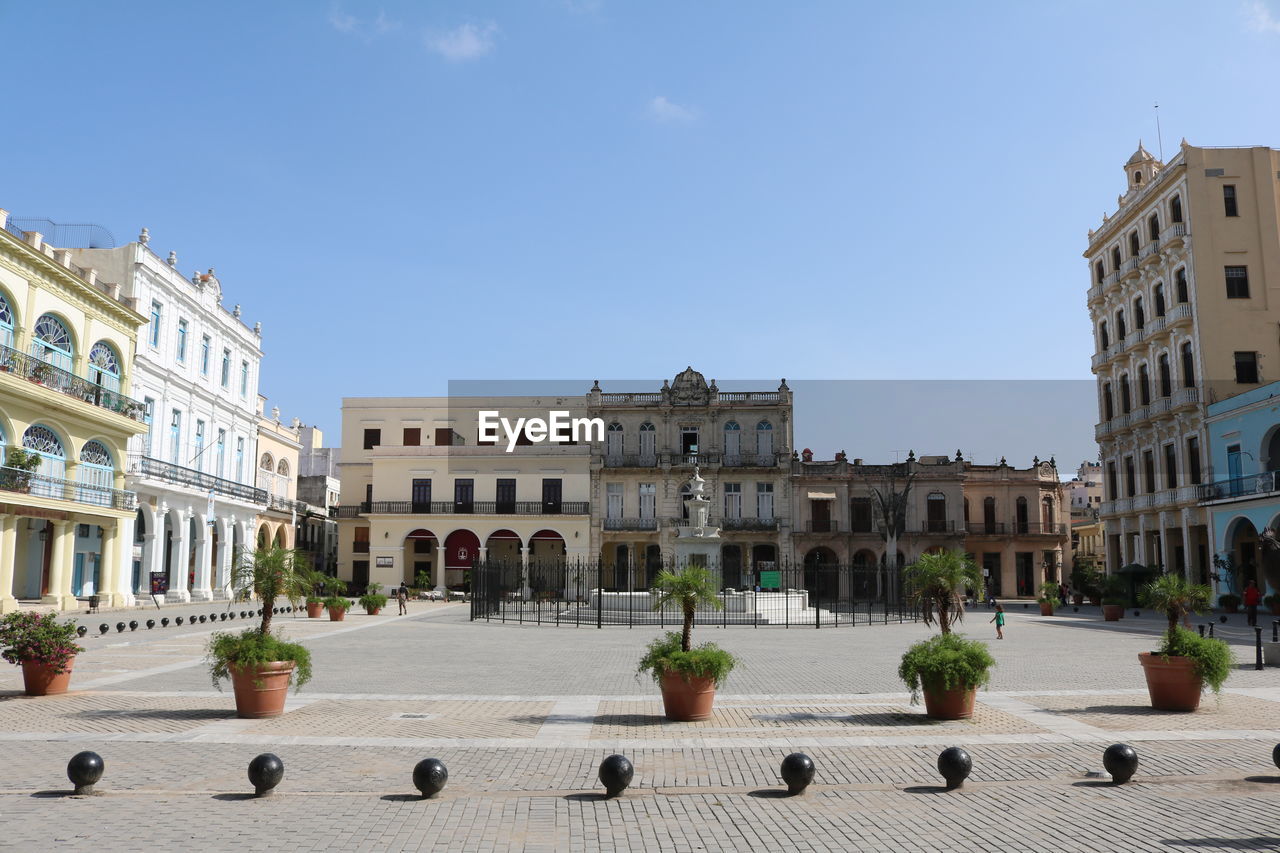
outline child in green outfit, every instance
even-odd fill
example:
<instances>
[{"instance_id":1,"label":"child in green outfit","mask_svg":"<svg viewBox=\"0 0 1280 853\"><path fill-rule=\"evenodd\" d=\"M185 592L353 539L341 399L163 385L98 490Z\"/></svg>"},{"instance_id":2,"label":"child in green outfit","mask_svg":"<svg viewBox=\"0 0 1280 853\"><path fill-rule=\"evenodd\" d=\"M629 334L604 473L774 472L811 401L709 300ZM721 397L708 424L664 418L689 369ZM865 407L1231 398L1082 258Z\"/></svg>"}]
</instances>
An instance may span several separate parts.
<instances>
[{"instance_id":1,"label":"child in green outfit","mask_svg":"<svg viewBox=\"0 0 1280 853\"><path fill-rule=\"evenodd\" d=\"M1003 639L1003 627L1005 624L1005 616L1002 604L997 604L995 614L990 621L996 623L997 639Z\"/></svg>"}]
</instances>

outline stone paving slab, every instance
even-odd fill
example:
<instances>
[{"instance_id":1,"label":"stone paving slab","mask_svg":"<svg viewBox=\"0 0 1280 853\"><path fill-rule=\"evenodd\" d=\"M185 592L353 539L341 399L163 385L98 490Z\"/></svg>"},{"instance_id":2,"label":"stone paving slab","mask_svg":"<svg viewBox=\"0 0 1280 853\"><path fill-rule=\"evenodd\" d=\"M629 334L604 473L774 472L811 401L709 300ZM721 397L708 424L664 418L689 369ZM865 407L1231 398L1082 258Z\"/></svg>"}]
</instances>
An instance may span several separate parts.
<instances>
[{"instance_id":1,"label":"stone paving slab","mask_svg":"<svg viewBox=\"0 0 1280 853\"><path fill-rule=\"evenodd\" d=\"M1225 692L1217 698L1208 693L1195 713L1157 711L1144 701L1145 695L1121 694L1078 696L1067 695L1026 697L1025 701L1061 716L1080 721L1090 726L1113 731L1152 730L1179 731L1225 729L1237 730L1274 728L1280 725L1280 706L1275 701Z\"/></svg>"}]
</instances>

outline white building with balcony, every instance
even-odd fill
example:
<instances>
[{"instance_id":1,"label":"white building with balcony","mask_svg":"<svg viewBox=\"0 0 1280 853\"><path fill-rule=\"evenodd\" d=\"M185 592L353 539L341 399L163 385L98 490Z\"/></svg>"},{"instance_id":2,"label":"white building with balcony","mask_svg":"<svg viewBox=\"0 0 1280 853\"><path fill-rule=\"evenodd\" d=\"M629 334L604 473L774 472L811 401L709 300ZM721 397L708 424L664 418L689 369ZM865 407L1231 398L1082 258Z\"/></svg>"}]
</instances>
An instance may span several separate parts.
<instances>
[{"instance_id":1,"label":"white building with balcony","mask_svg":"<svg viewBox=\"0 0 1280 853\"><path fill-rule=\"evenodd\" d=\"M71 255L80 266L96 268L105 279L117 282L148 322L139 333L129 394L144 404L147 432L130 440L126 483L139 497L129 586L135 594L149 595L153 577L166 579L168 601L203 601L227 596L235 549L253 544L255 518L267 503L266 494L257 486L258 382L262 353L260 324L251 329L242 321L239 304L228 310L223 304L222 287L213 270L186 276L178 272L175 252L163 259L150 248L148 231L144 228L137 241L115 248L71 249Z\"/></svg>"}]
</instances>

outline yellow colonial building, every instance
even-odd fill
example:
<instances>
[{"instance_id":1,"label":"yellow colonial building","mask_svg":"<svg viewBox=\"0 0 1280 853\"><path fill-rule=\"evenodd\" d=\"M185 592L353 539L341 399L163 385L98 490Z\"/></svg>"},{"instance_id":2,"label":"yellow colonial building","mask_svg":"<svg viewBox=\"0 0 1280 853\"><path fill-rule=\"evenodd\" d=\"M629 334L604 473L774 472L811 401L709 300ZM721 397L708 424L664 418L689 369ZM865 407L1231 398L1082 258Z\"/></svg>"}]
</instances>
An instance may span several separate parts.
<instances>
[{"instance_id":1,"label":"yellow colonial building","mask_svg":"<svg viewBox=\"0 0 1280 853\"><path fill-rule=\"evenodd\" d=\"M281 423L279 408L273 408L269 415L264 412L266 397L259 396L257 487L265 493L267 500L256 521L256 543L259 548L274 546L291 549L295 547L297 522L306 516L307 506L297 500L297 482L301 444L300 434L301 424L297 418L289 425Z\"/></svg>"},{"instance_id":2,"label":"yellow colonial building","mask_svg":"<svg viewBox=\"0 0 1280 853\"><path fill-rule=\"evenodd\" d=\"M5 464L0 471L0 612L16 609L20 601L38 601L64 609L75 608L78 597L98 596L103 606L126 602L136 509L136 495L123 489L127 440L146 431L144 405L119 393L128 386L139 324L145 320L115 284L99 282L96 271L74 265L69 251L48 246L39 232L25 232L9 223L7 212L0 210L0 453Z\"/></svg>"}]
</instances>

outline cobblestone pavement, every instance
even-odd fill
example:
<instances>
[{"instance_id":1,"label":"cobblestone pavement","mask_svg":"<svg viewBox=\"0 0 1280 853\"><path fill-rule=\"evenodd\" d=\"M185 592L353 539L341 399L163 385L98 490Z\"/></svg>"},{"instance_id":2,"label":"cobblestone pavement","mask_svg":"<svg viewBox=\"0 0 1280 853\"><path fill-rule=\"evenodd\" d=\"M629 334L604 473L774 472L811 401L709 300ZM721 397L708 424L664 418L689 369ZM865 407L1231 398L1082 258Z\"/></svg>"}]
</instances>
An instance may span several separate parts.
<instances>
[{"instance_id":1,"label":"cobblestone pavement","mask_svg":"<svg viewBox=\"0 0 1280 853\"><path fill-rule=\"evenodd\" d=\"M351 613L342 624L281 615L280 628L313 650L316 677L275 720L238 720L231 695L213 689L201 660L212 631L242 628L241 619L116 632L115 621L222 613L226 604L93 616L69 695L23 698L17 668L0 670L0 848L133 850L175 846L221 849L674 850L1280 850L1280 772L1270 760L1280 736L1280 669L1253 670L1252 633L1238 616L1214 628L1234 645L1239 666L1219 700L1209 696L1195 714L1166 714L1149 708L1136 653L1152 648L1162 625L1150 615L1107 624L1089 607L1047 618L1013 606L1004 641L990 643L999 665L972 721L927 721L895 678L903 647L930 632L916 624L830 629L699 628L696 639L718 641L744 661L721 691L712 720L688 725L666 721L653 683L633 675L640 649L660 628L553 628L468 622L466 605L414 602L407 617ZM103 754L107 770L96 797L69 797L65 761L86 747ZM247 796L246 764L263 750L281 755L287 774L277 793L261 800ZM617 750L629 755L638 773L630 790L617 800L603 800L595 774L601 758ZM1132 742L1142 758L1136 781L1115 787L1100 778L1102 749L1116 741ZM779 763L794 749L811 754L819 770L814 784L802 797L780 797ZM944 793L934 764L941 747L961 744L974 756L974 774L963 789ZM447 762L450 782L439 798L421 801L411 789L412 766L431 754ZM979 609L964 624L970 636L989 636L989 612Z\"/></svg>"}]
</instances>

